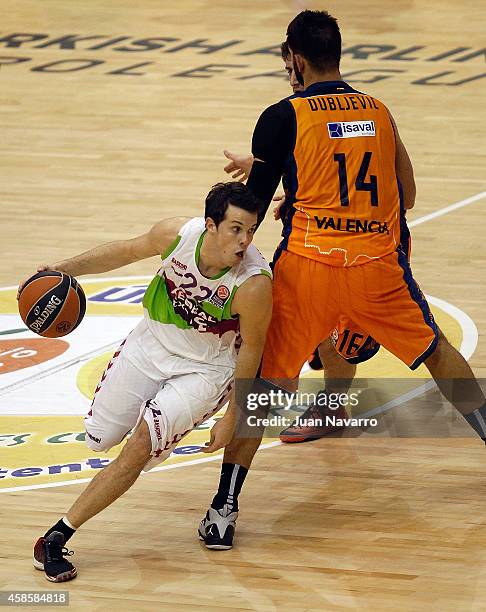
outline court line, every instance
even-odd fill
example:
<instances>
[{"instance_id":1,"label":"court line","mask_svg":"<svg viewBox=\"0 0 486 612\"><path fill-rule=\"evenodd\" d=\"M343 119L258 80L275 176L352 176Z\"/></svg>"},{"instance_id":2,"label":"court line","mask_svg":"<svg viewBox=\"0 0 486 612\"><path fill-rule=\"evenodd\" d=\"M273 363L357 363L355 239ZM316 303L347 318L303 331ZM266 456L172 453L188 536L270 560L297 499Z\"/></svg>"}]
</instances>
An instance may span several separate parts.
<instances>
[{"instance_id":1,"label":"court line","mask_svg":"<svg viewBox=\"0 0 486 612\"><path fill-rule=\"evenodd\" d=\"M477 327L471 317L455 306L438 298L432 296L426 295L428 302L440 308L447 313L459 323L462 331L462 339L459 351L467 361L472 356L477 346L479 335ZM406 402L422 394L436 386L436 382L432 379L422 385L380 406L359 415L360 418L369 418L385 412L394 407L402 405Z\"/></svg>"},{"instance_id":2,"label":"court line","mask_svg":"<svg viewBox=\"0 0 486 612\"><path fill-rule=\"evenodd\" d=\"M459 323L463 332L463 338L460 349L461 354L467 359L472 355L477 345L478 331L474 321L465 313L456 307L438 298L426 296L430 302L448 311ZM486 197L486 190L473 196L457 202L435 212L416 219L408 223L409 227L413 227L478 201ZM90 482L92 478L56 483L52 483L0 489L0 493L70 485ZM153 468L149 473L171 469L175 469L185 466L214 461L220 459L221 455L198 459L182 463ZM368 416L391 409L396 403L396 399L369 412ZM99 282L130 278L144 278L143 276L117 277L95 280ZM258 450L283 445L279 440L268 444L261 445ZM436 383L432 380L419 388L421 394ZM0 291L15 288L14 286L4 288L0 288ZM408 392L406 401L413 398ZM465 324L469 327L466 334ZM468 356L464 356L463 349ZM475 342L472 338L476 336ZM471 334L471 327L474 331Z\"/></svg>"},{"instance_id":3,"label":"court line","mask_svg":"<svg viewBox=\"0 0 486 612\"><path fill-rule=\"evenodd\" d=\"M448 214L448 213L466 206L470 204L480 200L486 198L486 190L475 195L465 199L452 204L444 208L429 214L423 216L408 222L408 226L411 228L431 220L438 217Z\"/></svg>"},{"instance_id":4,"label":"court line","mask_svg":"<svg viewBox=\"0 0 486 612\"><path fill-rule=\"evenodd\" d=\"M84 280L88 283L98 283L119 281L123 281L129 279L146 279L150 280L153 279L154 275L147 275L141 274L139 275L113 276L105 277L99 277L90 278L90 275L81 275ZM13 286L0 287L0 291L8 291L19 288L17 285L11 285ZM9 313L1 313L4 314L11 314ZM99 316L105 316L104 314Z\"/></svg>"},{"instance_id":5,"label":"court line","mask_svg":"<svg viewBox=\"0 0 486 612\"><path fill-rule=\"evenodd\" d=\"M7 488L0 489L0 494L3 493L25 491L44 488L48 488L87 483L93 479L93 475L89 478L77 479L73 480L41 484ZM171 464L163 466L155 467L146 472L141 472L141 475L151 474L157 472L193 465L211 462L222 459L222 454L221 452L214 456L210 456L175 464ZM258 450L261 450L282 444L279 440L274 442L266 443L261 445Z\"/></svg>"},{"instance_id":6,"label":"court line","mask_svg":"<svg viewBox=\"0 0 486 612\"><path fill-rule=\"evenodd\" d=\"M435 212L428 214L408 222L408 226L411 228L459 209L480 200L486 198L486 190L465 199L461 200ZM14 389L24 386L41 378L46 377L81 361L85 358L90 358L92 351L80 357L64 364L63 366L59 366L46 370L42 373L33 376L3 388L0 391L0 396ZM93 279L93 282L109 282L119 280L123 280L127 278L146 278L143 276L138 277L111 277L104 279ZM0 291L14 288L16 287L7 287L5 288L0 288ZM103 348L107 349L116 344L115 342Z\"/></svg>"},{"instance_id":7,"label":"court line","mask_svg":"<svg viewBox=\"0 0 486 612\"><path fill-rule=\"evenodd\" d=\"M437 306L447 313L459 323L462 331L462 342L459 350L467 360L474 353L478 340L478 330L473 320L465 313L455 306L443 300L427 295L427 300L432 304ZM435 382L432 380L380 406L360 415L360 418L368 418L387 411L396 406L402 405L407 401L422 394L435 386ZM18 487L0 488L0 493L23 491L86 483L92 481L93 475L89 478L79 479L49 483L29 485ZM159 466L148 471L141 474L147 474L215 461L222 459L222 453L185 462ZM262 444L257 451L282 445L280 439L272 442Z\"/></svg>"},{"instance_id":8,"label":"court line","mask_svg":"<svg viewBox=\"0 0 486 612\"><path fill-rule=\"evenodd\" d=\"M70 367L97 355L102 352L115 348L120 345L124 338L118 340L97 348L52 367L27 377L21 380L6 386L0 389L0 397L6 394L21 388L64 370Z\"/></svg>"},{"instance_id":9,"label":"court line","mask_svg":"<svg viewBox=\"0 0 486 612\"><path fill-rule=\"evenodd\" d=\"M423 216L409 222L407 226L414 227L420 224L458 209L480 200L486 198L486 191L482 191L470 197L447 206L432 213ZM144 275L130 275L128 276L100 277L91 279L87 282L108 282L120 280L124 280L133 278L142 279L146 278L150 279L154 276ZM17 289L17 285L11 285L13 286L0 287L0 292L15 289Z\"/></svg>"}]
</instances>

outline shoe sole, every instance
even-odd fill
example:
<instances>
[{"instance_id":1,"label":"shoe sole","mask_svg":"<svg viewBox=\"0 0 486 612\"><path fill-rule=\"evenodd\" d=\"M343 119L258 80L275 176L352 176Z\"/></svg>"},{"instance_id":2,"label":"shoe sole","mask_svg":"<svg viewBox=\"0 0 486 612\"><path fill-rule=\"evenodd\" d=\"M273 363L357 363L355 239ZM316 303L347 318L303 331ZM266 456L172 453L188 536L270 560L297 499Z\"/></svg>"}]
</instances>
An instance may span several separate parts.
<instances>
[{"instance_id":1,"label":"shoe sole","mask_svg":"<svg viewBox=\"0 0 486 612\"><path fill-rule=\"evenodd\" d=\"M204 542L206 547L207 548L211 550L228 550L232 549L233 545L213 544L207 544L204 537L202 536L200 532L198 532L198 536L200 541Z\"/></svg>"},{"instance_id":2,"label":"shoe sole","mask_svg":"<svg viewBox=\"0 0 486 612\"><path fill-rule=\"evenodd\" d=\"M284 443L298 443L316 440L323 438L331 434L336 432L341 431L346 428L343 426L341 427L335 427L329 431L325 433L319 435L309 436L303 436L298 434L294 435L290 435L286 436L281 434L279 437L280 441Z\"/></svg>"},{"instance_id":3,"label":"shoe sole","mask_svg":"<svg viewBox=\"0 0 486 612\"><path fill-rule=\"evenodd\" d=\"M37 558L33 557L33 565L35 569L43 571L44 569L44 564L36 559Z\"/></svg>"},{"instance_id":4,"label":"shoe sole","mask_svg":"<svg viewBox=\"0 0 486 612\"><path fill-rule=\"evenodd\" d=\"M55 577L48 576L46 573L44 573L45 577L48 581L57 583L64 582L74 579L77 575L77 571L74 566L72 571L66 572ZM33 557L33 565L35 569L40 571L44 571L44 564Z\"/></svg>"},{"instance_id":5,"label":"shoe sole","mask_svg":"<svg viewBox=\"0 0 486 612\"><path fill-rule=\"evenodd\" d=\"M323 435L315 436L310 436L306 437L297 435L287 436L280 436L280 441L284 443L299 443L316 440L320 439L326 436L333 432L329 432ZM336 429L332 431L337 431Z\"/></svg>"}]
</instances>

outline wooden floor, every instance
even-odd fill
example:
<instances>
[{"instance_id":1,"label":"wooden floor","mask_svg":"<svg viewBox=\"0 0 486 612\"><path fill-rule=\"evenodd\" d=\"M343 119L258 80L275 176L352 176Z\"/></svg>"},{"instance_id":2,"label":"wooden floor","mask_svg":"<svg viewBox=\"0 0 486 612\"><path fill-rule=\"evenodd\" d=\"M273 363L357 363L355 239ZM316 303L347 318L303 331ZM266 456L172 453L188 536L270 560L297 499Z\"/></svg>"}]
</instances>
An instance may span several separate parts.
<instances>
[{"instance_id":1,"label":"wooden floor","mask_svg":"<svg viewBox=\"0 0 486 612\"><path fill-rule=\"evenodd\" d=\"M0 245L0 286L15 285L39 265L73 255L99 243L140 234L154 221L176 214L198 215L209 186L224 179L222 149L248 151L253 125L265 106L289 94L279 56L261 51L284 40L286 25L304 4L297 2L233 2L185 0L176 3L126 0L77 3L3 0L0 64ZM486 452L475 439L402 439L367 437L325 440L298 446L269 448L258 453L242 497L236 547L230 552L209 552L198 543L195 529L217 483L219 461L145 475L119 502L88 523L72 541L80 577L66 585L74 610L234 610L486 610ZM413 230L413 271L423 290L467 312L479 330L479 345L469 361L477 374L486 377L485 197L426 221L421 218L485 191L484 54L480 53L485 12L477 2L379 2L367 4L352 0L345 3L330 1L325 7L339 18L344 38L343 73L355 87L382 98L392 111L414 163L418 189L417 205L408 220L420 220ZM30 566L31 542L67 509L84 484L1 494L0 590L44 590L53 588ZM268 217L255 242L269 258L279 238L279 226ZM157 263L148 260L123 270L123 274L152 274ZM100 37L76 42L54 40L73 34Z\"/></svg>"}]
</instances>

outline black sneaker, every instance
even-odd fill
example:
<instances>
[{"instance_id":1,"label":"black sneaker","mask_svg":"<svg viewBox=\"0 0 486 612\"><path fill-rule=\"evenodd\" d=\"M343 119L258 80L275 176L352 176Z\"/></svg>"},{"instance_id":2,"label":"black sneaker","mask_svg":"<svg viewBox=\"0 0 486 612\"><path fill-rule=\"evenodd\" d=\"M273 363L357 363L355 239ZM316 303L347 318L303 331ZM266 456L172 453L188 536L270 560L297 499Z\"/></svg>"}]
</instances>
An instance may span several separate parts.
<instances>
[{"instance_id":1,"label":"black sneaker","mask_svg":"<svg viewBox=\"0 0 486 612\"><path fill-rule=\"evenodd\" d=\"M75 554L64 547L65 540L64 535L60 532L54 531L46 538L43 537L39 538L34 547L33 558L33 564L36 569L44 571L46 579L52 582L63 582L71 580L77 576L77 569L68 561L63 557Z\"/></svg>"},{"instance_id":2,"label":"black sneaker","mask_svg":"<svg viewBox=\"0 0 486 612\"><path fill-rule=\"evenodd\" d=\"M205 542L206 548L214 550L228 550L232 548L233 544L233 539L235 532L236 520L238 515L238 511L232 511L229 506L225 504L222 509L209 508L204 519L200 523L198 531L199 539Z\"/></svg>"}]
</instances>

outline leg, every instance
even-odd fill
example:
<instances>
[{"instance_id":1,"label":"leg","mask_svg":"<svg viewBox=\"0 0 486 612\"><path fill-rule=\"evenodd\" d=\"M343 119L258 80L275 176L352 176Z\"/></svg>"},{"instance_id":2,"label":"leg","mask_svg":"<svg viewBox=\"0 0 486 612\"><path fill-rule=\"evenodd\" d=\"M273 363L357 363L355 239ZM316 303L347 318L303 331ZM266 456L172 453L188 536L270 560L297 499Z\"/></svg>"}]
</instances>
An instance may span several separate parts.
<instances>
[{"instance_id":1,"label":"leg","mask_svg":"<svg viewBox=\"0 0 486 612\"><path fill-rule=\"evenodd\" d=\"M103 509L129 488L140 472L137 464L147 460L150 450L146 454L144 437L148 432L147 425L137 430L116 460L97 475L75 503L67 515L50 528L37 542L34 548L34 567L44 571L47 579L54 582L69 580L76 576L76 570L63 555L63 547L80 525ZM133 366L127 357L137 333L137 328L127 340L122 350L117 351L105 371L98 387L89 413L85 420L87 445L94 451L104 451L120 443L129 431L134 428L145 405L145 401L156 394L161 384L153 377L149 377Z\"/></svg>"},{"instance_id":2,"label":"leg","mask_svg":"<svg viewBox=\"0 0 486 612\"><path fill-rule=\"evenodd\" d=\"M326 390L330 392L346 393L351 385L356 373L356 365L349 362L338 354L330 338L319 344L319 354L323 365Z\"/></svg>"},{"instance_id":3,"label":"leg","mask_svg":"<svg viewBox=\"0 0 486 612\"><path fill-rule=\"evenodd\" d=\"M246 419L249 413L242 411L241 420L229 445L225 447L224 452L223 463L237 464L248 470L262 440L264 433L264 427L248 426ZM279 384L278 389L283 389L290 392L296 391L298 386L298 378L284 380L278 379ZM253 392L260 393L268 393L269 389L261 379L257 379L252 389ZM255 414L259 418L266 418L268 415L268 409L260 406Z\"/></svg>"},{"instance_id":4,"label":"leg","mask_svg":"<svg viewBox=\"0 0 486 612\"><path fill-rule=\"evenodd\" d=\"M465 359L446 339L437 327L425 297L413 278L409 264L401 250L382 259L348 271L349 283L355 293L351 308L356 310L350 315L370 332L374 338L399 358L413 370L423 363L429 370L442 393L466 419L482 439L486 440L486 404L484 395Z\"/></svg>"},{"instance_id":5,"label":"leg","mask_svg":"<svg viewBox=\"0 0 486 612\"><path fill-rule=\"evenodd\" d=\"M204 541L207 548L214 550L229 550L232 546L238 512L238 497L252 461L261 442L264 428L249 427L246 421L246 414L242 411L239 424L229 445L225 448L218 489L204 518L201 522L198 531L200 539Z\"/></svg>"},{"instance_id":6,"label":"leg","mask_svg":"<svg viewBox=\"0 0 486 612\"><path fill-rule=\"evenodd\" d=\"M371 337L346 316L340 316L338 326L332 331L332 336L318 346L320 360L314 359L315 365L319 361L324 372L325 389L317 403L312 405L289 427L280 433L280 440L285 443L302 442L318 439L345 428L342 424L349 416L345 407L341 406L334 410L328 409L325 394L347 394L356 373L356 364L369 360L378 352L380 345Z\"/></svg>"},{"instance_id":7,"label":"leg","mask_svg":"<svg viewBox=\"0 0 486 612\"><path fill-rule=\"evenodd\" d=\"M199 539L204 541L206 548L213 550L228 550L232 548L238 511L238 497L254 456L258 449L264 432L259 433L255 430L249 438L233 438L229 445L225 448L218 489L204 518L201 522L198 529Z\"/></svg>"},{"instance_id":8,"label":"leg","mask_svg":"<svg viewBox=\"0 0 486 612\"><path fill-rule=\"evenodd\" d=\"M110 505L132 486L150 457L152 448L147 422L142 421L135 432L130 438L117 458L97 474L73 504L66 516L70 523L77 529L88 520Z\"/></svg>"},{"instance_id":9,"label":"leg","mask_svg":"<svg viewBox=\"0 0 486 612\"><path fill-rule=\"evenodd\" d=\"M308 356L323 338L328 337L338 319L337 305L328 289L332 284L331 278L333 274L331 267L289 253L284 251L275 267L273 292L274 296L274 309L264 351L261 377L277 385L292 391L296 388L300 371ZM233 533L238 507L238 497L249 467L261 441L263 433L252 427L251 435L235 437L225 450L218 491L205 518L200 525L199 534L210 548L222 548L216 538L209 540L207 534L212 532L211 525L216 525L219 531L228 513L233 517L232 528ZM296 286L299 291L299 299L295 298ZM224 548L231 548L232 534L229 543Z\"/></svg>"},{"instance_id":10,"label":"leg","mask_svg":"<svg viewBox=\"0 0 486 612\"><path fill-rule=\"evenodd\" d=\"M248 470L257 451L261 443L262 435L251 438L233 439L228 446L224 449L223 463L238 464Z\"/></svg>"},{"instance_id":11,"label":"leg","mask_svg":"<svg viewBox=\"0 0 486 612\"><path fill-rule=\"evenodd\" d=\"M142 422L117 458L96 476L75 502L69 511L66 518L69 525L59 520L60 531L55 526L46 535L38 540L34 548L34 555L33 562L36 569L43 570L47 579L52 582L62 582L70 580L76 577L77 573L76 568L63 556L67 553L64 545L67 539L63 532L67 529L70 535L85 522L115 501L119 497L134 483L151 454L151 445L149 432L146 422Z\"/></svg>"},{"instance_id":12,"label":"leg","mask_svg":"<svg viewBox=\"0 0 486 612\"><path fill-rule=\"evenodd\" d=\"M436 350L425 360L425 364L429 370L442 393L461 414L466 415L482 407L485 402L485 397L469 365L462 355L449 343L443 334L439 331L439 339Z\"/></svg>"},{"instance_id":13,"label":"leg","mask_svg":"<svg viewBox=\"0 0 486 612\"><path fill-rule=\"evenodd\" d=\"M231 548L238 514L238 497L253 459L260 445L264 432L264 427L249 426L246 421L248 413L242 411L239 424L237 425L232 441L225 447L218 490L212 501L211 505L199 527L199 535L205 542L207 548L219 550L226 550ZM268 410L260 407L255 416L266 418ZM297 380L288 382L286 389L293 391L297 388ZM268 389L257 384L253 389L267 393Z\"/></svg>"},{"instance_id":14,"label":"leg","mask_svg":"<svg viewBox=\"0 0 486 612\"><path fill-rule=\"evenodd\" d=\"M334 411L327 408L327 403L322 403L310 405L296 420L293 424L282 431L279 436L281 441L285 443L292 443L316 440L344 428L336 425L334 419L345 419L349 416L343 406ZM356 365L350 363L338 353L330 338L319 344L319 355L323 365L325 390L319 394L342 393L347 393L356 373Z\"/></svg>"}]
</instances>

